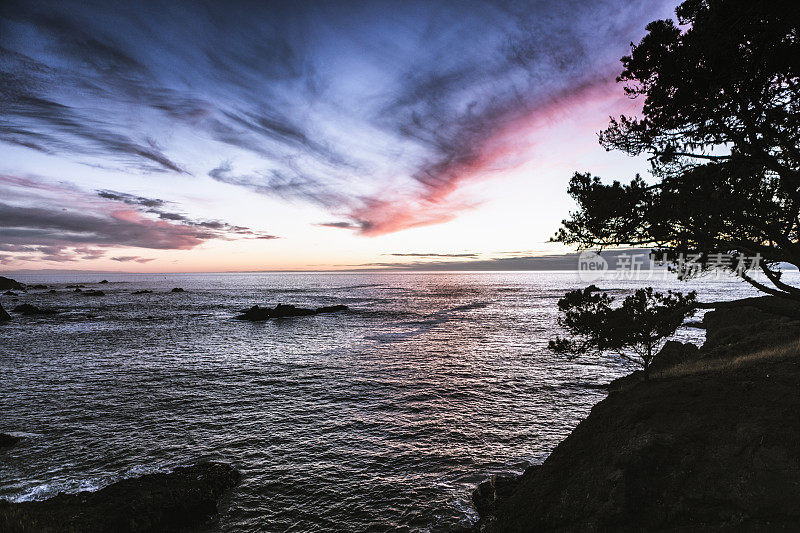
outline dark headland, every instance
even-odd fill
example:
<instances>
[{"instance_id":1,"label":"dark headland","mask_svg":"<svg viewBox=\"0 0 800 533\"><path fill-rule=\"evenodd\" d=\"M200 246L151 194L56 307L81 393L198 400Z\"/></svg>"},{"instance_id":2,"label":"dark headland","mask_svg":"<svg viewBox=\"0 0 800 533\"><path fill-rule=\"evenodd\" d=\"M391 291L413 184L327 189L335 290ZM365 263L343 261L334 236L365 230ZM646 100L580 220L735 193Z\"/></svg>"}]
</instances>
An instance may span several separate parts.
<instances>
[{"instance_id":1,"label":"dark headland","mask_svg":"<svg viewBox=\"0 0 800 533\"><path fill-rule=\"evenodd\" d=\"M473 501L481 516L475 532L709 530L796 530L800 521L800 428L800 308L784 299L766 297L749 299L746 306L722 307L705 315L703 323L707 330L707 339L701 349L671 341L657 357L651 382L643 382L638 372L615 381L609 386L609 393L541 465L530 466L520 477L495 476L480 485L473 494Z\"/></svg>"}]
</instances>

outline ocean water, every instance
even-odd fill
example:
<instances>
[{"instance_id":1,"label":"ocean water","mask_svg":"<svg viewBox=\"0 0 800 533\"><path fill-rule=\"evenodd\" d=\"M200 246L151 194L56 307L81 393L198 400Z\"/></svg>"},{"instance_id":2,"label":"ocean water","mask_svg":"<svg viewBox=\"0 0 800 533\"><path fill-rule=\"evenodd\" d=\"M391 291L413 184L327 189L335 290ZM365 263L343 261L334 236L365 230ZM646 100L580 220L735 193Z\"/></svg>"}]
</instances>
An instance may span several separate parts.
<instances>
[{"instance_id":1,"label":"ocean water","mask_svg":"<svg viewBox=\"0 0 800 533\"><path fill-rule=\"evenodd\" d=\"M232 492L218 526L221 531L444 531L476 520L468 498L473 487L492 473L520 472L531 463L541 462L605 394L598 386L631 371L630 366L613 359L567 360L546 351L547 341L557 333L556 301L568 289L585 286L574 272L534 273L258 273L155 275L109 274L14 276L22 282L49 284L57 293L40 290L0 298L7 311L19 302L59 308L62 314L45 317L19 317L0 326L0 431L25 435L25 443L0 453L0 497L16 501L47 498L61 491L94 490L119 479L209 459L231 462L243 472L243 482ZM704 300L732 299L757 293L737 280L701 280L685 283L658 278L648 281L613 279L597 283L621 295L644 284L683 290L696 289ZM231 319L240 308L279 303L313 307L343 303L352 309L343 313L251 323ZM106 297L87 297L63 287L74 282L107 292ZM702 343L704 331L686 327L677 337ZM153 294L131 295L141 289L154 290ZM184 287L185 293L169 293L172 287Z\"/></svg>"}]
</instances>

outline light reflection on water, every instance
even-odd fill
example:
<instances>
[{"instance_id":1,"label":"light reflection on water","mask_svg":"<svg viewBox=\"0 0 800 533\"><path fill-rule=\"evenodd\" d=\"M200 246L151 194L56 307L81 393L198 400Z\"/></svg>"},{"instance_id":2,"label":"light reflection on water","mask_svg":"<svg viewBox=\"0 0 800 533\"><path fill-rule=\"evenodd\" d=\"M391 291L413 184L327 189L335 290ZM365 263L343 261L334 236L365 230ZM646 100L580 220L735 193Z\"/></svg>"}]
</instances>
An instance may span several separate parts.
<instances>
[{"instance_id":1,"label":"light reflection on water","mask_svg":"<svg viewBox=\"0 0 800 533\"><path fill-rule=\"evenodd\" d=\"M32 291L18 300L68 311L53 317L18 318L0 326L0 429L29 435L24 444L5 452L0 463L0 499L46 498L57 492L99 488L118 478L171 468L203 458L230 461L245 474L220 525L222 530L445 530L475 519L467 498L471 489L489 473L520 471L531 462L540 462L605 393L593 387L628 372L623 364L610 360L566 361L544 349L555 332L556 301L566 290L584 285L574 273L531 273L425 273L16 276L23 282L57 284L58 292ZM237 310L256 304L290 303L312 307L344 303L352 308L346 313L252 323L230 320ZM681 283L652 280L646 284L685 290L696 288L704 300L727 299L756 294L738 281ZM107 297L91 298L63 289L65 283L100 281ZM603 288L630 289L644 283L612 280L599 283ZM686 327L679 337L702 342L703 331ZM17 303L5 296L0 300L7 309ZM153 289L155 294L131 295L139 289ZM186 289L186 293L168 293L175 285Z\"/></svg>"}]
</instances>

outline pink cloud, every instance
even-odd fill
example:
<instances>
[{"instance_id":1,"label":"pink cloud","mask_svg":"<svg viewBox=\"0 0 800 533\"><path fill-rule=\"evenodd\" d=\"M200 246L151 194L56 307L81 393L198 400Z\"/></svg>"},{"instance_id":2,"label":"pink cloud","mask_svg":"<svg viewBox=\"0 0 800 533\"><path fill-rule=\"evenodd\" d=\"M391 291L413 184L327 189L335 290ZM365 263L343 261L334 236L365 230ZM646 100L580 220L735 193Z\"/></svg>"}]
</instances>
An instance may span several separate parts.
<instances>
[{"instance_id":1,"label":"pink cloud","mask_svg":"<svg viewBox=\"0 0 800 533\"><path fill-rule=\"evenodd\" d=\"M357 223L353 226L366 236L377 236L411 228L448 222L467 210L475 208L480 202L466 200L455 193L467 184L497 178L530 162L532 149L540 142L547 140L549 132L562 121L590 108L604 107L621 97L612 79L584 84L542 102L533 109L513 108L489 127L494 131L460 157L430 166L414 176L423 189L404 194L382 194L363 199L362 203L348 211L345 216ZM596 124L590 122L584 124L586 130L575 134L593 135Z\"/></svg>"}]
</instances>

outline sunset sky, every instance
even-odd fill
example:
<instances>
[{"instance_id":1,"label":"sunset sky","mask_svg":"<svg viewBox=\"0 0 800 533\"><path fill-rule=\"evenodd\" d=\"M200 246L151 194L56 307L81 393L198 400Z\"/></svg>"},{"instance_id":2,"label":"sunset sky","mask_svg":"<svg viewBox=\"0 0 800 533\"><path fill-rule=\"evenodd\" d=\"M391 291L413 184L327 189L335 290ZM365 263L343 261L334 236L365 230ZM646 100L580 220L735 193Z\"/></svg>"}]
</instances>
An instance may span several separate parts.
<instances>
[{"instance_id":1,"label":"sunset sky","mask_svg":"<svg viewBox=\"0 0 800 533\"><path fill-rule=\"evenodd\" d=\"M566 252L547 241L573 206L565 187L574 170L589 171L602 177L627 179L648 169L647 161L604 151L596 137L611 115L635 114L640 103L627 99L614 81L630 42L642 38L648 21L671 16L677 2L581 0L513 2L430 1L314 2L24 2L2 2L0 23L0 270L52 268L155 272L188 271L349 269L426 262L486 260Z\"/></svg>"}]
</instances>

